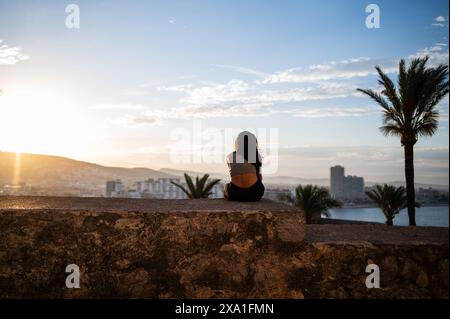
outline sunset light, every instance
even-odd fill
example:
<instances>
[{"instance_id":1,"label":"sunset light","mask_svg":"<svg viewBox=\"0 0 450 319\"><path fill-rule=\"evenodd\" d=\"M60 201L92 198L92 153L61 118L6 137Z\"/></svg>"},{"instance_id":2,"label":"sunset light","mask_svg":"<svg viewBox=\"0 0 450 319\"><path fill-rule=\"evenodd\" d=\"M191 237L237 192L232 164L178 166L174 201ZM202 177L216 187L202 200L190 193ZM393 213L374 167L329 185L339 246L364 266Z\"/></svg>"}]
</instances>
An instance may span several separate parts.
<instances>
[{"instance_id":1,"label":"sunset light","mask_svg":"<svg viewBox=\"0 0 450 319\"><path fill-rule=\"evenodd\" d=\"M53 92L40 89L28 90L22 90L18 89L4 93L0 98L0 135L8 137L2 141L2 149L17 152L60 154L76 154L76 148L79 147L86 136L86 129L81 116L75 107L62 97Z\"/></svg>"},{"instance_id":2,"label":"sunset light","mask_svg":"<svg viewBox=\"0 0 450 319\"><path fill-rule=\"evenodd\" d=\"M149 318L258 318L271 319L321 315L321 310L345 310L344 315L386 317L387 307L369 304L358 309L341 299L376 300L449 299L449 273L449 0L283 0L125 0L39 0L0 0L0 306L12 301L12 311L40 309L39 301L50 308L43 314L97 316L80 305L100 306L102 319L107 308L117 316L130 317L129 309ZM421 301L398 307L406 318L415 305L431 314L440 313L435 304L426 308Z\"/></svg>"}]
</instances>

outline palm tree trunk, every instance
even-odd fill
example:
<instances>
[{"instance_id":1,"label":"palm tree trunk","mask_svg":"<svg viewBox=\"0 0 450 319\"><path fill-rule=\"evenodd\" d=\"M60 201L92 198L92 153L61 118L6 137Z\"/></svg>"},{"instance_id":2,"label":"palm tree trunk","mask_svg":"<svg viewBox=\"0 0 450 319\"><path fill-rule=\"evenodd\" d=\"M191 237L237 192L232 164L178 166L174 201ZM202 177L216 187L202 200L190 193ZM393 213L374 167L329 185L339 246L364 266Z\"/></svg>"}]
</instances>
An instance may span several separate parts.
<instances>
[{"instance_id":1,"label":"palm tree trunk","mask_svg":"<svg viewBox=\"0 0 450 319\"><path fill-rule=\"evenodd\" d=\"M312 222L312 217L311 215L313 214L305 212L306 222L307 224L311 224Z\"/></svg>"},{"instance_id":2,"label":"palm tree trunk","mask_svg":"<svg viewBox=\"0 0 450 319\"><path fill-rule=\"evenodd\" d=\"M405 167L406 190L407 196L407 202L409 222L409 226L416 226L415 215L415 196L414 173L414 145L410 144L404 145Z\"/></svg>"},{"instance_id":3,"label":"palm tree trunk","mask_svg":"<svg viewBox=\"0 0 450 319\"><path fill-rule=\"evenodd\" d=\"M312 212L304 214L306 215L306 222L307 224L311 224L318 223L320 221L321 217L321 213L310 213Z\"/></svg>"},{"instance_id":4,"label":"palm tree trunk","mask_svg":"<svg viewBox=\"0 0 450 319\"><path fill-rule=\"evenodd\" d=\"M389 218L386 220L386 225L392 226L393 224L393 220Z\"/></svg>"}]
</instances>

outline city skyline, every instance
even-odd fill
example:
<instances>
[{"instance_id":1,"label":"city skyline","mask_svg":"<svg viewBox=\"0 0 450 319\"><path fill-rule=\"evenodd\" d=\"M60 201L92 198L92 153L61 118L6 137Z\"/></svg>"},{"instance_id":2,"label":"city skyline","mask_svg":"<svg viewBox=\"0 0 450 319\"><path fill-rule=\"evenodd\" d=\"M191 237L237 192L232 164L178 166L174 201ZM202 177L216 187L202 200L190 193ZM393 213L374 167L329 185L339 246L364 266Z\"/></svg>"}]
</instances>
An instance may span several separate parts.
<instances>
[{"instance_id":1,"label":"city skyline","mask_svg":"<svg viewBox=\"0 0 450 319\"><path fill-rule=\"evenodd\" d=\"M326 178L330 167L337 164L350 168L349 173L376 182L403 180L403 152L397 138L386 138L377 130L381 123L380 108L356 91L357 87L377 88L374 66L378 64L394 78L399 59L428 54L431 64L448 63L448 1L410 2L406 4L379 0L381 29L368 29L365 25L367 1L287 2L282 5L274 2L245 2L207 3L195 1L144 2L130 1L125 8L115 1L99 2L79 1L81 29L68 29L65 25L67 3L60 1L44 1L38 4L30 1L0 2L0 150L58 155L101 164L127 167L172 168L225 174L227 169L224 163L204 163L184 164L171 161L170 149L175 147L170 134L179 127L191 131L194 120L200 120L204 129L215 128L222 132L229 128L277 128L279 136L278 169L273 175L309 178ZM416 182L448 185L448 96L438 107L441 114L439 131L434 137L420 140L416 148ZM223 160L232 147L230 142L223 147ZM192 141L187 147L196 151L198 146Z\"/></svg>"}]
</instances>

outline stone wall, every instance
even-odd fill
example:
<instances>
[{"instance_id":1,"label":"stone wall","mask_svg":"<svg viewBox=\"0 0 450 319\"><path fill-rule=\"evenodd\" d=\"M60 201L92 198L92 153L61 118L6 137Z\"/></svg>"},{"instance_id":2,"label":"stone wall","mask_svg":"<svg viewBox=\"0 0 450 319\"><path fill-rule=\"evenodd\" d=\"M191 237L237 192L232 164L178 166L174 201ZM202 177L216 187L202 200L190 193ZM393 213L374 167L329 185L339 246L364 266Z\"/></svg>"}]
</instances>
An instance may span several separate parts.
<instances>
[{"instance_id":1,"label":"stone wall","mask_svg":"<svg viewBox=\"0 0 450 319\"><path fill-rule=\"evenodd\" d=\"M392 228L382 225L305 225L303 213L288 206L268 202L235 204L219 200L137 200L42 198L0 198L0 298L107 298L111 297L130 298L426 298L448 298L448 228ZM381 289L368 289L365 285L367 263L379 264L381 272ZM68 264L77 264L81 271L81 289L68 289L65 285L66 275L65 269Z\"/></svg>"}]
</instances>

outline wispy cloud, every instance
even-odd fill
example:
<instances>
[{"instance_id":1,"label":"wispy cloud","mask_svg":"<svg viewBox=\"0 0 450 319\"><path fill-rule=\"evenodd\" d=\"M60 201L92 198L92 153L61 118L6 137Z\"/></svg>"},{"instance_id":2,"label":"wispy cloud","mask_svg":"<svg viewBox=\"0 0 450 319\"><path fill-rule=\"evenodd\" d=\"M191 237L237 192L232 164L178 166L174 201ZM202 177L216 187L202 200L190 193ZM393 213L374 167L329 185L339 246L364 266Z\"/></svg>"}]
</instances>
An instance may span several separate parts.
<instances>
[{"instance_id":1,"label":"wispy cloud","mask_svg":"<svg viewBox=\"0 0 450 319\"><path fill-rule=\"evenodd\" d=\"M380 66L385 73L394 73L398 72L398 64L399 58L392 58L378 59L363 57L358 58L354 58L338 61L331 61L321 64L311 65L307 67L298 67L280 71L265 77L260 83L307 83L323 81L337 80L359 78L377 74L374 66ZM410 59L415 57L428 55L430 58L429 63L432 65L444 64L448 63L449 53L446 43L436 43L435 45L428 47L422 49L409 56Z\"/></svg>"},{"instance_id":2,"label":"wispy cloud","mask_svg":"<svg viewBox=\"0 0 450 319\"><path fill-rule=\"evenodd\" d=\"M191 119L207 118L228 117L256 117L267 116L275 113L270 107L259 105L245 105L223 106L216 105L212 106L188 106L168 108L161 110L148 111L137 114L128 114L108 121L121 126L131 127L134 126L146 126L161 125L165 120L184 119L182 120Z\"/></svg>"},{"instance_id":3,"label":"wispy cloud","mask_svg":"<svg viewBox=\"0 0 450 319\"><path fill-rule=\"evenodd\" d=\"M185 76L180 76L174 79L168 80L162 80L150 82L142 83L137 86L138 87L126 89L123 94L134 96L141 96L148 95L154 90L159 90L159 88L167 87L176 86L182 81L192 80L197 77L194 75L189 75Z\"/></svg>"},{"instance_id":4,"label":"wispy cloud","mask_svg":"<svg viewBox=\"0 0 450 319\"><path fill-rule=\"evenodd\" d=\"M138 104L116 103L118 104L110 103L112 104L97 104L89 108L92 108L90 109L107 110L115 110L113 109L120 110L140 110L145 109L145 106Z\"/></svg>"},{"instance_id":5,"label":"wispy cloud","mask_svg":"<svg viewBox=\"0 0 450 319\"><path fill-rule=\"evenodd\" d=\"M447 18L443 16L437 16L433 21L432 26L439 27L446 27L444 26L448 25L448 18Z\"/></svg>"},{"instance_id":6,"label":"wispy cloud","mask_svg":"<svg viewBox=\"0 0 450 319\"><path fill-rule=\"evenodd\" d=\"M312 108L296 109L288 112L292 114L292 116L302 118L326 118L333 117L331 118L342 117L358 117L373 114L379 113L379 111L373 108L369 107L360 107L356 108L348 107L336 107L332 108Z\"/></svg>"},{"instance_id":7,"label":"wispy cloud","mask_svg":"<svg viewBox=\"0 0 450 319\"><path fill-rule=\"evenodd\" d=\"M125 121L129 124L133 124L142 125L153 124L151 125L158 123L160 119L159 117L153 114L142 114L144 115L135 116L131 116L133 115L126 116Z\"/></svg>"},{"instance_id":8,"label":"wispy cloud","mask_svg":"<svg viewBox=\"0 0 450 319\"><path fill-rule=\"evenodd\" d=\"M156 112L152 111L148 111L138 114L127 114L123 116L117 118L109 119L108 122L117 125L125 127L146 126L160 125L163 119L167 118L168 114L164 112L158 111Z\"/></svg>"},{"instance_id":9,"label":"wispy cloud","mask_svg":"<svg viewBox=\"0 0 450 319\"><path fill-rule=\"evenodd\" d=\"M146 89L140 88L136 89L127 89L123 92L127 95L134 96L142 96L149 95L150 92Z\"/></svg>"},{"instance_id":10,"label":"wispy cloud","mask_svg":"<svg viewBox=\"0 0 450 319\"><path fill-rule=\"evenodd\" d=\"M256 103L254 104L218 105L207 105L209 106L193 105L180 107L168 108L164 110L152 111L147 111L143 113L123 116L112 121L114 123L127 126L136 126L161 124L164 120L183 119L216 118L249 117L265 117L275 115L288 115L300 118L310 118L351 117L357 117L380 113L377 109L370 107L335 107L331 108L325 107L292 107L289 109L280 109L274 108L270 103Z\"/></svg>"},{"instance_id":11,"label":"wispy cloud","mask_svg":"<svg viewBox=\"0 0 450 319\"><path fill-rule=\"evenodd\" d=\"M256 104L218 105L209 106L193 105L177 109L177 115L183 118L200 118L223 117L263 117L279 113L276 111L267 104L259 103L254 103Z\"/></svg>"},{"instance_id":12,"label":"wispy cloud","mask_svg":"<svg viewBox=\"0 0 450 319\"><path fill-rule=\"evenodd\" d=\"M191 84L184 84L182 85L163 86L158 87L157 90L159 91L163 91L180 92L185 92L192 88L194 86Z\"/></svg>"},{"instance_id":13,"label":"wispy cloud","mask_svg":"<svg viewBox=\"0 0 450 319\"><path fill-rule=\"evenodd\" d=\"M174 24L178 21L174 18L172 17L168 19L168 23L173 24Z\"/></svg>"},{"instance_id":14,"label":"wispy cloud","mask_svg":"<svg viewBox=\"0 0 450 319\"><path fill-rule=\"evenodd\" d=\"M326 83L316 84L312 86L295 88L274 90L261 88L256 84L240 80L232 80L225 83L213 83L201 86L191 87L176 86L174 87L160 87L159 90L167 90L181 92L186 96L180 99L181 104L193 106L212 106L217 105L221 106L232 105L246 105L251 104L256 105L272 105L276 103L285 103L331 99L358 95L355 85L343 85L336 83Z\"/></svg>"},{"instance_id":15,"label":"wispy cloud","mask_svg":"<svg viewBox=\"0 0 450 319\"><path fill-rule=\"evenodd\" d=\"M239 66L218 64L213 66L217 67L227 69L240 73L245 74L252 75L263 78L264 78L270 75L269 74L261 71L250 68Z\"/></svg>"},{"instance_id":16,"label":"wispy cloud","mask_svg":"<svg viewBox=\"0 0 450 319\"><path fill-rule=\"evenodd\" d=\"M23 61L28 59L30 58L26 55L22 54L21 49L22 48L16 47L9 47L8 45L4 44L3 45L3 40L0 40L0 65L13 65L21 61Z\"/></svg>"},{"instance_id":17,"label":"wispy cloud","mask_svg":"<svg viewBox=\"0 0 450 319\"><path fill-rule=\"evenodd\" d=\"M436 66L442 64L448 64L449 58L449 53L448 46L444 43L437 43L433 46L427 47L420 50L414 54L410 55L409 58L421 57L428 56L429 58L429 65L432 66Z\"/></svg>"},{"instance_id":18,"label":"wispy cloud","mask_svg":"<svg viewBox=\"0 0 450 319\"><path fill-rule=\"evenodd\" d=\"M313 65L306 67L293 68L281 71L266 77L261 83L297 83L314 82L327 80L344 79L348 79L356 77L364 77L377 73L373 66L377 65L381 66L387 73L395 72L397 65L395 60L385 59L373 59L365 57L361 57L338 61L332 61L322 64Z\"/></svg>"},{"instance_id":19,"label":"wispy cloud","mask_svg":"<svg viewBox=\"0 0 450 319\"><path fill-rule=\"evenodd\" d=\"M354 78L359 79L376 74L375 65L379 65L386 73L398 73L398 58L381 59L363 58L351 58L346 60L334 61L301 68L293 68L271 74L267 74L253 69L228 65L216 65L242 73L259 76L258 80L250 80L234 79L223 83L205 82L173 83L156 86L156 92L176 92L179 97L175 104L170 108L161 109L157 112L134 115L127 120L131 124L152 124L162 120L222 117L257 117L281 114L289 114L294 117L305 118L350 117L365 116L378 113L374 108L362 106L360 107L340 105L339 107L313 107L294 106L299 103L313 102L317 105L321 101L358 97L362 96L356 89L361 86ZM436 43L432 46L424 48L410 55L408 59L426 55L430 57L430 66L448 62L448 45L444 43ZM442 112L444 120L446 113Z\"/></svg>"}]
</instances>

